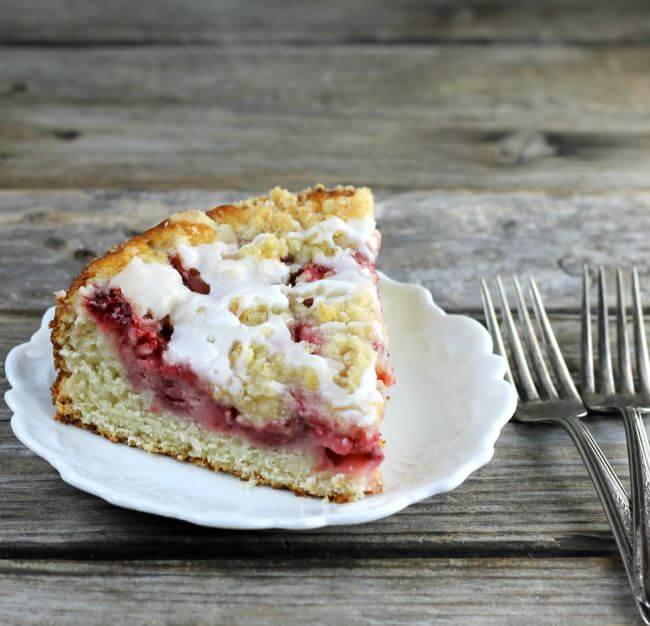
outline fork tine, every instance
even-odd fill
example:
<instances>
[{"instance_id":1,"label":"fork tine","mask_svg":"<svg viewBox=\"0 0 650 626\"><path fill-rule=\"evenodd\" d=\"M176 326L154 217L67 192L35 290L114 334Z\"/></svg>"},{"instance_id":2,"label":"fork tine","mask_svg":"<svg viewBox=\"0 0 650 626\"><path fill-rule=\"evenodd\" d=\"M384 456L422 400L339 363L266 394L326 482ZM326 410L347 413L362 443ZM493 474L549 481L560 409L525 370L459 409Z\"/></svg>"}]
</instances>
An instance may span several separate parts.
<instances>
[{"instance_id":1,"label":"fork tine","mask_svg":"<svg viewBox=\"0 0 650 626\"><path fill-rule=\"evenodd\" d=\"M516 276L513 276L513 280L517 299L518 314L524 328L524 333L532 358L534 367L545 393L552 398L558 398L559 396L551 377L545 362L525 301L520 284Z\"/></svg>"},{"instance_id":2,"label":"fork tine","mask_svg":"<svg viewBox=\"0 0 650 626\"><path fill-rule=\"evenodd\" d=\"M580 397L574 384L563 357L544 307L538 288L534 279L530 276L529 281L535 313L542 330L543 335L547 346L550 359L557 379L567 396L580 401Z\"/></svg>"},{"instance_id":3,"label":"fork tine","mask_svg":"<svg viewBox=\"0 0 650 626\"><path fill-rule=\"evenodd\" d=\"M646 394L650 394L650 369L648 357L648 351L646 339L644 320L640 290L638 271L635 267L632 272L632 281L633 301L635 346L639 383L642 391Z\"/></svg>"},{"instance_id":4,"label":"fork tine","mask_svg":"<svg viewBox=\"0 0 650 626\"><path fill-rule=\"evenodd\" d=\"M588 265L583 266L582 297L582 331L581 354L581 384L583 393L595 393L595 387L592 338L591 331L591 310L589 294L590 284Z\"/></svg>"},{"instance_id":5,"label":"fork tine","mask_svg":"<svg viewBox=\"0 0 650 626\"><path fill-rule=\"evenodd\" d=\"M480 283L483 306L488 329L492 337L495 352L504 358L506 367L505 379L514 386L514 381L510 367L508 356L506 352L501 332L499 326L491 296L485 279L481 279Z\"/></svg>"},{"instance_id":6,"label":"fork tine","mask_svg":"<svg viewBox=\"0 0 650 626\"><path fill-rule=\"evenodd\" d=\"M514 358L516 370L525 396L525 400L530 401L539 400L539 395L529 369L519 335L512 316L502 282L498 275L496 279L497 285L497 289L500 297L502 318L506 325L510 342L511 350Z\"/></svg>"},{"instance_id":7,"label":"fork tine","mask_svg":"<svg viewBox=\"0 0 650 626\"><path fill-rule=\"evenodd\" d=\"M617 297L617 337L620 391L625 394L634 394L634 387L630 356L627 332L627 320L626 307L623 289L623 279L622 270L618 267L616 275Z\"/></svg>"},{"instance_id":8,"label":"fork tine","mask_svg":"<svg viewBox=\"0 0 650 626\"><path fill-rule=\"evenodd\" d=\"M599 374L600 392L606 396L613 395L615 391L613 378L613 374L611 352L609 340L609 326L605 274L603 266L600 266L598 276L598 341L599 363Z\"/></svg>"}]
</instances>

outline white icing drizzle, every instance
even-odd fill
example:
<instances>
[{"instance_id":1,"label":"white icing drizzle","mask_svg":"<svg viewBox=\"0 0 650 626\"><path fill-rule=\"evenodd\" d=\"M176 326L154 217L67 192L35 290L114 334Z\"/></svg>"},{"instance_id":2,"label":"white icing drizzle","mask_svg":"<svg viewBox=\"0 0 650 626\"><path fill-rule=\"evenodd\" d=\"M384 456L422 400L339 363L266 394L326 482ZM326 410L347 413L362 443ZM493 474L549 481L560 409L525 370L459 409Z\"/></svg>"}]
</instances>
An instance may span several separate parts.
<instances>
[{"instance_id":1,"label":"white icing drizzle","mask_svg":"<svg viewBox=\"0 0 650 626\"><path fill-rule=\"evenodd\" d=\"M210 286L210 292L213 297L219 298L237 293L242 294L254 293L265 286L284 284L289 277L289 268L283 263L276 259L261 259L257 257L248 256L238 259L231 258L238 250L236 245L219 242L195 246L180 245L177 250L185 267L198 269L202 277Z\"/></svg>"},{"instance_id":2,"label":"white icing drizzle","mask_svg":"<svg viewBox=\"0 0 650 626\"><path fill-rule=\"evenodd\" d=\"M205 380L234 394L240 394L248 377L246 365L254 345L263 345L272 353L280 353L288 368L312 368L319 380L319 393L344 419L360 426L371 426L377 418L377 407L383 400L378 388L375 367L376 356L363 373L360 383L352 392L337 384L333 378L344 368L341 363L310 352L304 342L294 342L290 330L289 297L315 293L314 298L348 297L361 289L375 290L370 271L357 265L349 250L339 248L333 241L334 235L339 232L364 255L374 257L372 246L375 225L373 219L345 221L333 216L305 231L285 235L315 242L325 241L338 252L330 257L318 252L313 261L336 272L325 279L288 286L289 267L278 260L248 256L233 258L240 250L237 245L217 242L195 246L181 245L176 250L185 268L196 268L210 288L210 293L206 295L193 292L184 285L178 272L169 265L161 263L145 263L136 257L108 283L112 287L119 287L141 316L149 313L157 320L169 315L174 328L165 356L167 363L188 365ZM257 305L265 305L268 320L257 325L249 326L241 322L236 314ZM271 381L267 386L271 394L285 393L285 385ZM231 353L235 345L239 346L237 359Z\"/></svg>"},{"instance_id":3,"label":"white icing drizzle","mask_svg":"<svg viewBox=\"0 0 650 626\"><path fill-rule=\"evenodd\" d=\"M140 318L150 312L155 319L162 319L170 313L173 307L183 301L186 289L179 274L170 265L157 263L144 263L139 257L134 257L126 267L110 281L110 286L121 289L122 293L133 303Z\"/></svg>"},{"instance_id":4,"label":"white icing drizzle","mask_svg":"<svg viewBox=\"0 0 650 626\"><path fill-rule=\"evenodd\" d=\"M333 270L332 274L322 279L310 282L298 282L291 290L293 294L303 297L313 297L316 304L321 301L331 301L349 298L361 289L368 289L372 281L372 276L369 268L361 268L348 251L342 251L329 257L321 253L314 254L314 263Z\"/></svg>"},{"instance_id":5,"label":"white icing drizzle","mask_svg":"<svg viewBox=\"0 0 650 626\"><path fill-rule=\"evenodd\" d=\"M370 217L366 218L352 219L345 221L338 217L332 216L303 231L289 233L286 237L295 238L313 244L325 243L332 248L338 247L334 240L335 235L342 234L347 242L354 248L370 259L375 259L377 251L376 230L376 224L374 219Z\"/></svg>"}]
</instances>

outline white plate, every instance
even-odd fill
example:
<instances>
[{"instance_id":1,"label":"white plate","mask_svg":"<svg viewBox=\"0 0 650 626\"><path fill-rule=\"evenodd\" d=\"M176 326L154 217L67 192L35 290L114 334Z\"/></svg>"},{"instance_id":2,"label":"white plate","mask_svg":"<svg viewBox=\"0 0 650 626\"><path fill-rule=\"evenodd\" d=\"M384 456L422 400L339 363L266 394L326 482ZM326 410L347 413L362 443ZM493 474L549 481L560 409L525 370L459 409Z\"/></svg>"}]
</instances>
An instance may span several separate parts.
<instances>
[{"instance_id":1,"label":"white plate","mask_svg":"<svg viewBox=\"0 0 650 626\"><path fill-rule=\"evenodd\" d=\"M265 487L253 487L235 478L106 440L81 429L54 421L49 389L54 373L48 326L54 310L46 311L41 327L28 342L12 349L6 360L6 375L12 387L4 397L14 414L10 423L14 433L25 445L56 468L65 482L120 506L180 519L206 526L245 529L279 528L308 529L331 525L363 523L385 517L427 497L454 489L474 471L490 461L498 434L513 413L517 402L513 388L503 380L504 361L492 353L491 339L483 326L467 317L446 314L432 302L429 291L417 285L400 283L381 275L381 293L384 315L390 331L391 359L398 377L385 417L386 460L383 465L384 493L354 503L335 504Z\"/></svg>"}]
</instances>

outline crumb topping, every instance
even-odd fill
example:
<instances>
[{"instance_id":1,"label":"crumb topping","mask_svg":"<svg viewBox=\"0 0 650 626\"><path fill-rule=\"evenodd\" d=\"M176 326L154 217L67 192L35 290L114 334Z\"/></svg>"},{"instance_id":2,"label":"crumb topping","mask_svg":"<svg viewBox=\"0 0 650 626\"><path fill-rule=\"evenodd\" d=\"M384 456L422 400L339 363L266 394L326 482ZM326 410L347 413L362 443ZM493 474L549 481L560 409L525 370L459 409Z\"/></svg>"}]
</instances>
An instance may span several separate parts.
<instances>
[{"instance_id":1,"label":"crumb topping","mask_svg":"<svg viewBox=\"0 0 650 626\"><path fill-rule=\"evenodd\" d=\"M166 320L172 330L163 358L169 365L188 366L213 387L215 399L234 407L255 425L295 414L295 390L318 399L323 415L345 427L373 428L381 419L387 378L377 369L385 360L386 333L381 318L374 265L379 246L369 191L344 188L329 191L319 187L297 196L276 187L268 196L247 202L242 213L240 204L211 210L213 236L197 241L175 241L160 254L147 257L135 255L119 272L107 280L99 279L79 290L86 294L97 288L119 289L139 316L159 322Z\"/></svg>"}]
</instances>

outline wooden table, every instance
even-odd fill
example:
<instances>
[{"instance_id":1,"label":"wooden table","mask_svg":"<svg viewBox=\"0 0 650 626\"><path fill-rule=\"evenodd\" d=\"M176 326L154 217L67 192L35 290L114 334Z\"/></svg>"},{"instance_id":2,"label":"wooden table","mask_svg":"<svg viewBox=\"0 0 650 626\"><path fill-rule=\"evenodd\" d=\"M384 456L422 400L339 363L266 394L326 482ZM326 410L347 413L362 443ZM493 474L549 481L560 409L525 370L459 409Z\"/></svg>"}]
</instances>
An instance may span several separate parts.
<instances>
[{"instance_id":1,"label":"wooden table","mask_svg":"<svg viewBox=\"0 0 650 626\"><path fill-rule=\"evenodd\" d=\"M390 1L241 3L235 0L147 1L3 0L0 4L0 353L31 335L52 298L90 258L179 208L208 206L281 184L296 190L315 182L369 184L376 190L384 236L381 269L399 279L422 282L445 309L480 316L478 277L532 271L537 276L573 370L577 360L579 274L582 263L638 265L650 287L650 7L641 0L613 3L552 0L543 3ZM635 612L607 523L582 465L563 431L510 424L504 429L494 460L453 493L432 498L375 524L298 533L218 531L120 509L65 485L49 465L25 449L11 434L8 408L0 407L0 624L366 624L370 623L583 624L635 623ZM627 474L622 426L613 419L593 419L593 432L622 476Z\"/></svg>"}]
</instances>

